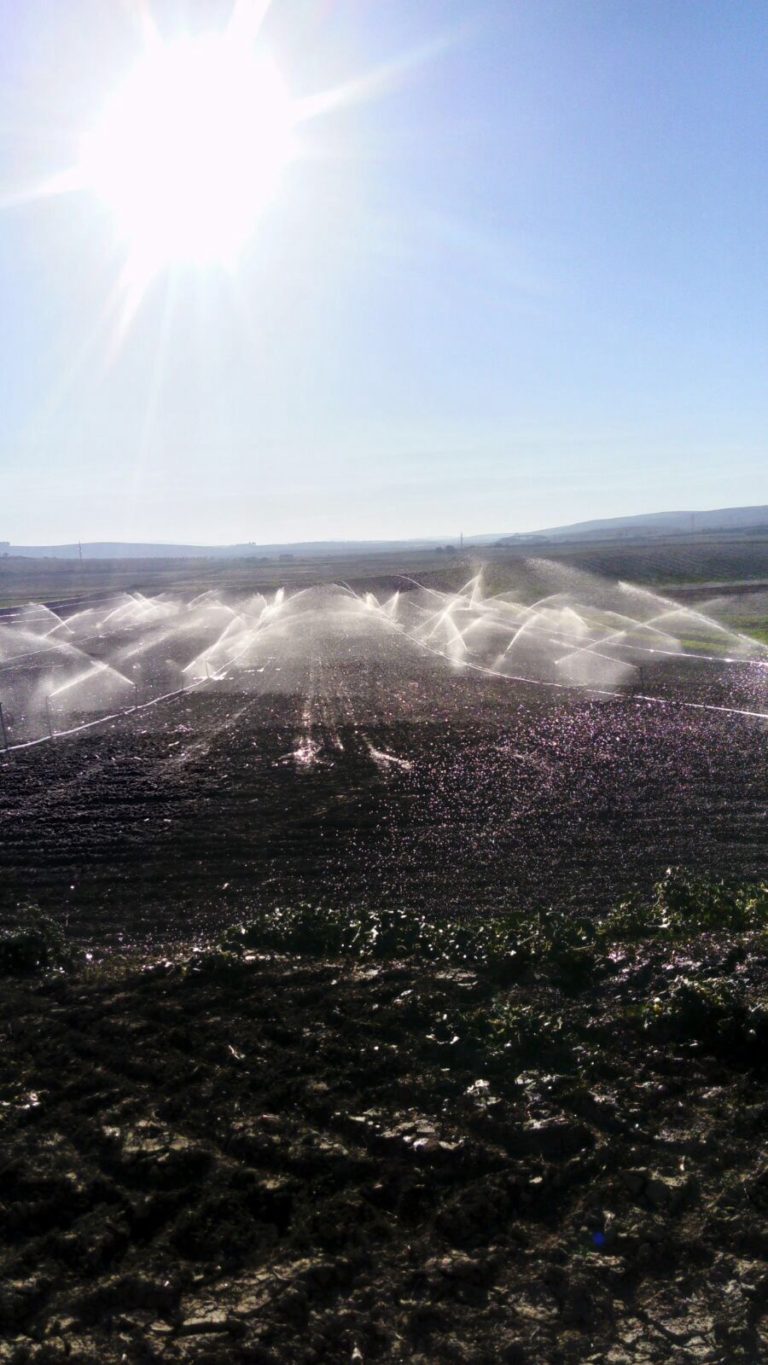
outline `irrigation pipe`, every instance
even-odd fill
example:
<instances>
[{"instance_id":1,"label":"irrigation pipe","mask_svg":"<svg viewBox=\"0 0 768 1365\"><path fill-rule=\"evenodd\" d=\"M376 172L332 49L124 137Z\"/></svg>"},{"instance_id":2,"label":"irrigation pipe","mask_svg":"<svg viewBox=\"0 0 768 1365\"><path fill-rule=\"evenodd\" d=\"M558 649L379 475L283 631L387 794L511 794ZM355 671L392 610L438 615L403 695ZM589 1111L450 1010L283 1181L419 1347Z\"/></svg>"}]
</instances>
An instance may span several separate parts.
<instances>
[{"instance_id":1,"label":"irrigation pipe","mask_svg":"<svg viewBox=\"0 0 768 1365\"><path fill-rule=\"evenodd\" d=\"M6 752L12 752L37 746L63 737L67 737L95 727L147 709L167 700L186 695L203 684L210 681L210 677L203 677L187 686L170 692L114 713L108 714L66 729L56 731L52 734L40 736L34 739L13 744L6 746Z\"/></svg>"},{"instance_id":2,"label":"irrigation pipe","mask_svg":"<svg viewBox=\"0 0 768 1365\"><path fill-rule=\"evenodd\" d=\"M427 652L452 664L457 667L469 669L497 679L568 692L584 692L590 695L602 696L620 700L696 709L768 720L768 712L755 711L718 705L711 703L698 702L640 694L630 694L622 691L564 683L499 672L491 668L465 660L455 660L449 655L428 645L385 616L382 610L381 615L385 624Z\"/></svg>"}]
</instances>

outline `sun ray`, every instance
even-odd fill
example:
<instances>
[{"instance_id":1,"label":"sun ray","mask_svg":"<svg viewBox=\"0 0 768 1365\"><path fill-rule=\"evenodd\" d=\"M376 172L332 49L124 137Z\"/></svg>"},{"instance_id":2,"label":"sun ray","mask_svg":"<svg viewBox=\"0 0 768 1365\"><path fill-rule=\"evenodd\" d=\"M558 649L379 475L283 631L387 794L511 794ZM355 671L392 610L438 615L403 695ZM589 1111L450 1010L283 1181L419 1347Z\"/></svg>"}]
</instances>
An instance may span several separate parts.
<instances>
[{"instance_id":1,"label":"sun ray","mask_svg":"<svg viewBox=\"0 0 768 1365\"><path fill-rule=\"evenodd\" d=\"M123 0L124 6L129 12L140 34L144 46L147 50L154 44L160 42L160 37L149 0Z\"/></svg>"},{"instance_id":2,"label":"sun ray","mask_svg":"<svg viewBox=\"0 0 768 1365\"><path fill-rule=\"evenodd\" d=\"M318 94L307 96L297 101L297 121L305 121L346 106L362 103L379 97L397 88L405 76L434 60L455 45L465 34L466 26L459 26L454 29L407 51L395 58L379 65L364 74Z\"/></svg>"},{"instance_id":3,"label":"sun ray","mask_svg":"<svg viewBox=\"0 0 768 1365\"><path fill-rule=\"evenodd\" d=\"M26 186L21 186L0 196L0 211L18 207L41 200L58 197L80 191L84 188L83 178L78 167L71 168L45 177Z\"/></svg>"},{"instance_id":4,"label":"sun ray","mask_svg":"<svg viewBox=\"0 0 768 1365\"><path fill-rule=\"evenodd\" d=\"M272 0L236 0L228 26L229 31L236 42L252 43L258 38L268 12L272 4Z\"/></svg>"},{"instance_id":5,"label":"sun ray","mask_svg":"<svg viewBox=\"0 0 768 1365\"><path fill-rule=\"evenodd\" d=\"M166 373L166 365L174 301L175 277L170 277L166 280L160 323L156 333L155 356L150 373L151 377L131 476L132 511L138 510L149 456L153 426L158 410L159 400Z\"/></svg>"}]
</instances>

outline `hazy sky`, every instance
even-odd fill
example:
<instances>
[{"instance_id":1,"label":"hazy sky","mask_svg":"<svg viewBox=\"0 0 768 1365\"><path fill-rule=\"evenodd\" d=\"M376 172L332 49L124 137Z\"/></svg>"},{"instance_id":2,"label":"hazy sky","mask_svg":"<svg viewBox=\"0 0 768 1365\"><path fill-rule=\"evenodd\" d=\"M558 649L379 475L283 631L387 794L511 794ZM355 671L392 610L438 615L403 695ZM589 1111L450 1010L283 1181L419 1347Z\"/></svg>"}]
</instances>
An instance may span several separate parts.
<instances>
[{"instance_id":1,"label":"hazy sky","mask_svg":"<svg viewBox=\"0 0 768 1365\"><path fill-rule=\"evenodd\" d=\"M139 3L96 0L0 2L0 288L3 307L0 377L0 538L20 543L113 539L219 542L434 535L522 530L595 516L768 502L767 422L768 4L738 0L274 0L261 32L296 99L352 87L350 96L297 127L298 150L235 271L186 266L156 276L122 337L114 294L123 261L110 214L83 190L37 198L34 188L74 164L81 140L140 53ZM227 4L158 1L152 10L166 37L226 21Z\"/></svg>"}]
</instances>

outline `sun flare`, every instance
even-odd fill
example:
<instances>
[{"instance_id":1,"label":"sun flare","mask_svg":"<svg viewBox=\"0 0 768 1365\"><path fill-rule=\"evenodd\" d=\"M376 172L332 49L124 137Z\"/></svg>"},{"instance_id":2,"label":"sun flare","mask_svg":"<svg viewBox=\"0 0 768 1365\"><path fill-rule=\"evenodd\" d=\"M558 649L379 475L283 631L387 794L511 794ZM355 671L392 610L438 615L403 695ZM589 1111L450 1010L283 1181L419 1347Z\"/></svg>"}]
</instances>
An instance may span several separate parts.
<instances>
[{"instance_id":1,"label":"sun flare","mask_svg":"<svg viewBox=\"0 0 768 1365\"><path fill-rule=\"evenodd\" d=\"M258 57L225 34L154 44L111 99L97 127L83 140L80 169L82 181L109 207L137 274L147 277L166 266L180 263L233 264L252 233L260 214L273 195L292 150L294 108L278 70L267 57Z\"/></svg>"}]
</instances>

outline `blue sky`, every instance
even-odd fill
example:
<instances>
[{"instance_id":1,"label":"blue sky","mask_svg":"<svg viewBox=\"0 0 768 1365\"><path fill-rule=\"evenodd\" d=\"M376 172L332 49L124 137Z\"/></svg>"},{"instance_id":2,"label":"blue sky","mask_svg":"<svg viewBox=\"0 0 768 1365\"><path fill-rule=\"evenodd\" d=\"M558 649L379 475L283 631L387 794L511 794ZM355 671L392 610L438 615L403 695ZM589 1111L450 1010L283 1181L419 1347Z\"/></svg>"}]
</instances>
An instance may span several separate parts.
<instances>
[{"instance_id":1,"label":"blue sky","mask_svg":"<svg viewBox=\"0 0 768 1365\"><path fill-rule=\"evenodd\" d=\"M79 142L141 50L131 5L89 0L8 2L0 6L0 296L3 302L0 378L1 538L23 543L102 539L220 542L435 535L523 530L590 517L768 502L765 243L768 214L768 8L762 1L672 0L274 0L261 31L293 95L300 98L359 82L361 94L300 126L300 149L234 271L181 267L155 277L120 343L107 305L122 264L110 216L85 192L34 198L29 189L73 164ZM226 21L226 3L156 3L154 17L167 37Z\"/></svg>"}]
</instances>

